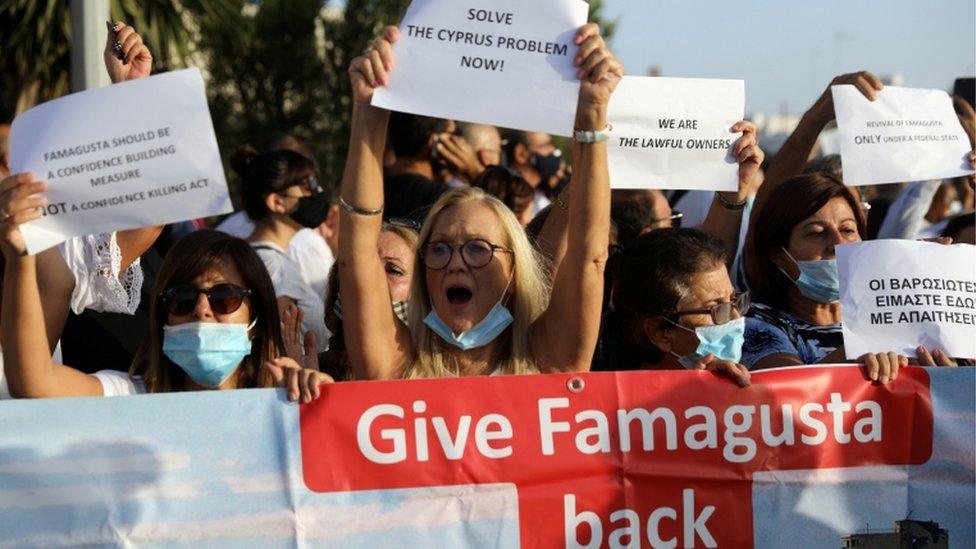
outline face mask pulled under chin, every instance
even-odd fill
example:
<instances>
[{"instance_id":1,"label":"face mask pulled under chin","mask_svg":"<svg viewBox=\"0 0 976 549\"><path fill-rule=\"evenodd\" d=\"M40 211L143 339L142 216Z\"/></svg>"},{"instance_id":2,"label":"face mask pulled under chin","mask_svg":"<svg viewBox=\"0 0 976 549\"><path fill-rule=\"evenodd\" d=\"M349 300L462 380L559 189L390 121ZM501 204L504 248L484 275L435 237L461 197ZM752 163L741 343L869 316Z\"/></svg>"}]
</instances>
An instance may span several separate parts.
<instances>
[{"instance_id":1,"label":"face mask pulled under chin","mask_svg":"<svg viewBox=\"0 0 976 549\"><path fill-rule=\"evenodd\" d=\"M463 350L467 350L485 346L497 338L507 327L513 323L514 319L508 309L502 304L506 295L512 279L510 278L500 298L489 312L480 322L470 329L456 334L446 324L439 316L433 306L424 320L425 325L447 343Z\"/></svg>"}]
</instances>

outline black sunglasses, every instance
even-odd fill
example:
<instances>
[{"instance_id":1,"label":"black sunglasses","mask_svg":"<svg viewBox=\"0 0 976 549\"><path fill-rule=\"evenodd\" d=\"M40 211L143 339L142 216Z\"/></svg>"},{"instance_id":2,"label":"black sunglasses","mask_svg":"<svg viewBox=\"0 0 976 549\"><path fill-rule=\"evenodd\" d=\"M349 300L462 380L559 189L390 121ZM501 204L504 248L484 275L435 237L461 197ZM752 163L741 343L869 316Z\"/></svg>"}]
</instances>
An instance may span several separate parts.
<instances>
[{"instance_id":1,"label":"black sunglasses","mask_svg":"<svg viewBox=\"0 0 976 549\"><path fill-rule=\"evenodd\" d=\"M168 312L176 316L186 316L194 311L200 294L206 295L211 309L214 313L223 315L230 314L238 310L243 303L245 297L253 292L249 289L245 289L230 283L221 283L206 289L203 289L188 285L179 286L165 290L160 296Z\"/></svg>"}]
</instances>

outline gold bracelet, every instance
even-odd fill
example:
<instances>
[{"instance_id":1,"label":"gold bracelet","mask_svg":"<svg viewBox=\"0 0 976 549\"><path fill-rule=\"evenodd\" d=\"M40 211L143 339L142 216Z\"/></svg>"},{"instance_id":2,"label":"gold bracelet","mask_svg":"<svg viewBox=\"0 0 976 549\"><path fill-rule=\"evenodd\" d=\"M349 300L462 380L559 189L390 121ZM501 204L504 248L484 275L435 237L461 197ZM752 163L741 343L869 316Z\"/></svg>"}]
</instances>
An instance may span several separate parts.
<instances>
[{"instance_id":1,"label":"gold bracelet","mask_svg":"<svg viewBox=\"0 0 976 549\"><path fill-rule=\"evenodd\" d=\"M339 203L340 207L350 214L362 216L373 216L382 214L384 209L382 206L378 209L372 210L359 208L349 204L340 196L339 199Z\"/></svg>"}]
</instances>

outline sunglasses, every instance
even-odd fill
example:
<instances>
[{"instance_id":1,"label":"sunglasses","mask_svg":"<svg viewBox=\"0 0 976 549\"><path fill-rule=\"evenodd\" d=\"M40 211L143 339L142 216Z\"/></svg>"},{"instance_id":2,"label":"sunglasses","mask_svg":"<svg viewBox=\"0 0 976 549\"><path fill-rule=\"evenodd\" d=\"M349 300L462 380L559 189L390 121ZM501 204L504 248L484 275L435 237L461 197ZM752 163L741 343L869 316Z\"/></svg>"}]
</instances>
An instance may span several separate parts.
<instances>
[{"instance_id":1,"label":"sunglasses","mask_svg":"<svg viewBox=\"0 0 976 549\"><path fill-rule=\"evenodd\" d=\"M251 295L252 291L230 283L221 283L206 289L202 289L188 285L179 286L165 290L160 296L166 307L167 312L175 316L186 316L194 311L200 294L206 295L210 308L214 313L223 315L230 314L238 310L243 303L245 296Z\"/></svg>"},{"instance_id":2,"label":"sunglasses","mask_svg":"<svg viewBox=\"0 0 976 549\"><path fill-rule=\"evenodd\" d=\"M716 304L706 308L678 311L673 312L671 316L677 320L678 317L686 315L709 314L714 324L717 325L724 324L733 319L732 311L736 311L740 317L746 314L751 304L751 299L748 291L733 295L731 301Z\"/></svg>"}]
</instances>

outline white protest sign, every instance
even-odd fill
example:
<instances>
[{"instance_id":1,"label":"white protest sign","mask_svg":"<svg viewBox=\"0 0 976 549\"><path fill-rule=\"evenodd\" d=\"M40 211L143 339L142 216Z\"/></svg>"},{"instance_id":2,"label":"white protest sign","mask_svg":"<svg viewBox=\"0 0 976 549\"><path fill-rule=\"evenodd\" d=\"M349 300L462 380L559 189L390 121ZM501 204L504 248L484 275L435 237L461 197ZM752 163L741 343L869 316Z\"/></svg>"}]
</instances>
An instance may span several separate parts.
<instances>
[{"instance_id":1,"label":"white protest sign","mask_svg":"<svg viewBox=\"0 0 976 549\"><path fill-rule=\"evenodd\" d=\"M579 48L574 43L575 34L586 22L589 5L582 0L413 0L400 26L400 38L394 46L395 64L387 85L375 91L371 104L391 110L567 136L572 133L580 81L573 60Z\"/></svg>"},{"instance_id":2,"label":"white protest sign","mask_svg":"<svg viewBox=\"0 0 976 549\"><path fill-rule=\"evenodd\" d=\"M831 86L838 130L840 154L842 159L844 182L852 186L949 178L973 173L966 158L971 149L969 140L954 111L950 97L942 90L917 89L888 86L879 92L875 101L870 101L852 85Z\"/></svg>"},{"instance_id":3,"label":"white protest sign","mask_svg":"<svg viewBox=\"0 0 976 549\"><path fill-rule=\"evenodd\" d=\"M930 242L902 240L880 240L838 246L837 257L841 291L842 329L847 359L855 359L863 354L892 351L914 357L916 347L921 345L930 350L943 349L950 356L967 358L976 357L976 246L961 244L947 246Z\"/></svg>"},{"instance_id":4,"label":"white protest sign","mask_svg":"<svg viewBox=\"0 0 976 549\"><path fill-rule=\"evenodd\" d=\"M70 95L33 108L14 120L10 138L10 162L12 172L33 171L37 178L48 182L45 216L21 227L30 254L36 253L75 236L168 223L231 212L232 208L199 69L185 69Z\"/></svg>"},{"instance_id":5,"label":"white protest sign","mask_svg":"<svg viewBox=\"0 0 976 549\"><path fill-rule=\"evenodd\" d=\"M738 168L736 160L730 153L730 146L739 137L728 129L744 117L744 82L740 80L724 80L625 76L611 98L608 110L608 120L613 127L608 145L608 159L611 188L654 188L734 191L738 189Z\"/></svg>"}]
</instances>

